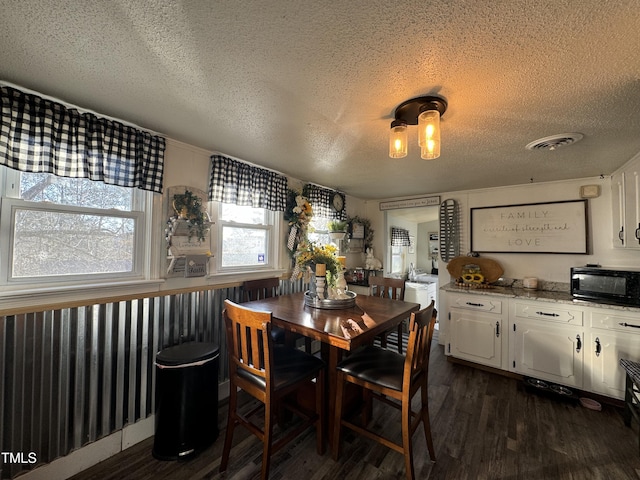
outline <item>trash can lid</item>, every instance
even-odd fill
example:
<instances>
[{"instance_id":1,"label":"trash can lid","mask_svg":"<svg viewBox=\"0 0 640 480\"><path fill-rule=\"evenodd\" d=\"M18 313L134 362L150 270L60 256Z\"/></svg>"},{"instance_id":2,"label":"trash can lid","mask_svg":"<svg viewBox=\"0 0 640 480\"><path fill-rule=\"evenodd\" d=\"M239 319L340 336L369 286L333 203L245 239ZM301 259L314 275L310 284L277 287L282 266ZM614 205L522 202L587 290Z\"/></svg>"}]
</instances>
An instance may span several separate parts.
<instances>
[{"instance_id":1,"label":"trash can lid","mask_svg":"<svg viewBox=\"0 0 640 480\"><path fill-rule=\"evenodd\" d=\"M156 357L156 363L163 365L172 366L186 364L209 359L219 355L219 349L218 345L214 343L194 342L188 342L182 344L166 348L159 352Z\"/></svg>"}]
</instances>

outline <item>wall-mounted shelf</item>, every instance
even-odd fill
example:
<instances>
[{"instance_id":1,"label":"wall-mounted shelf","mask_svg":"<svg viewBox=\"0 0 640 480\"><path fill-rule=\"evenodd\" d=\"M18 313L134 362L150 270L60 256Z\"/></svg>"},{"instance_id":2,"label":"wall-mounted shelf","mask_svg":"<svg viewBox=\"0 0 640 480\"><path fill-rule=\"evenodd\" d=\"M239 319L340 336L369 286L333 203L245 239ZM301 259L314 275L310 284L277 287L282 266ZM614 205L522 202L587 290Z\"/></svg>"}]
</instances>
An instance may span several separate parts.
<instances>
[{"instance_id":1,"label":"wall-mounted shelf","mask_svg":"<svg viewBox=\"0 0 640 480\"><path fill-rule=\"evenodd\" d=\"M166 194L164 207L167 220L165 228L165 243L167 251L166 262L166 275L173 277L181 276L188 277L203 276L208 273L208 264L211 253L210 229L213 224L206 213L206 193L193 187L177 186L169 188ZM188 204L194 206L191 211L184 208L179 210L176 201L184 196L186 191L192 200ZM196 217L205 220L201 225L194 225L187 219Z\"/></svg>"},{"instance_id":2,"label":"wall-mounted shelf","mask_svg":"<svg viewBox=\"0 0 640 480\"><path fill-rule=\"evenodd\" d=\"M195 256L199 257L211 255L209 237L209 230L207 230L204 241L200 240L190 233L189 225L187 220L174 217L168 221L166 236L168 253L167 257L170 261L169 265L167 269L167 274L185 272L188 266L185 258ZM209 227L214 224L211 222L206 222ZM202 260L194 258L193 261ZM184 258L184 261L177 261Z\"/></svg>"}]
</instances>

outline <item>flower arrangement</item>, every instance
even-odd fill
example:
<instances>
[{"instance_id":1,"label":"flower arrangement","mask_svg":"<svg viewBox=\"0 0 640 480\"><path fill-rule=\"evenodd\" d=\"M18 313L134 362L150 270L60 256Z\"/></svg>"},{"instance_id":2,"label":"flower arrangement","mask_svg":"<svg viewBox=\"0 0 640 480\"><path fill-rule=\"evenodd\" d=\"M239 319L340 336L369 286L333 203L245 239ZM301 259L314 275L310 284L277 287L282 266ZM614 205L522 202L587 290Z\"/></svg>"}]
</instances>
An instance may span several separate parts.
<instances>
[{"instance_id":1,"label":"flower arrangement","mask_svg":"<svg viewBox=\"0 0 640 480\"><path fill-rule=\"evenodd\" d=\"M329 232L346 232L347 225L347 221L345 220L339 220L335 219L328 222L328 228Z\"/></svg>"},{"instance_id":2,"label":"flower arrangement","mask_svg":"<svg viewBox=\"0 0 640 480\"><path fill-rule=\"evenodd\" d=\"M312 206L306 197L290 189L286 214L286 218L288 221L290 226L296 225L299 227L308 225L313 215Z\"/></svg>"},{"instance_id":3,"label":"flower arrangement","mask_svg":"<svg viewBox=\"0 0 640 480\"><path fill-rule=\"evenodd\" d=\"M299 246L307 241L307 234L310 222L313 215L313 210L311 205L307 198L302 194L290 189L288 192L287 207L285 213L285 219L287 220L290 229L287 242L288 250L293 258L297 252Z\"/></svg>"},{"instance_id":4,"label":"flower arrangement","mask_svg":"<svg viewBox=\"0 0 640 480\"><path fill-rule=\"evenodd\" d=\"M295 255L296 270L299 278L305 270L309 267L315 268L315 265L325 264L328 279L327 283L333 286L338 273L342 266L336 255L337 251L337 247L331 244L325 245L318 245L312 242L304 242L299 245Z\"/></svg>"}]
</instances>

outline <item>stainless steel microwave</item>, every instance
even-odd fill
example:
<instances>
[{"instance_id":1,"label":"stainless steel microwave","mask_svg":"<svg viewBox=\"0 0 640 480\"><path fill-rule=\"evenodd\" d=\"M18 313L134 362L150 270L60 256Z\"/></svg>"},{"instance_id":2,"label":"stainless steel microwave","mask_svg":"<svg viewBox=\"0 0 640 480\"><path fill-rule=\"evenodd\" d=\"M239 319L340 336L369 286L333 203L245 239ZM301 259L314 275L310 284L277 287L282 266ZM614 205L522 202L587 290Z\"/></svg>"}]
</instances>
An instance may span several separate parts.
<instances>
[{"instance_id":1,"label":"stainless steel microwave","mask_svg":"<svg viewBox=\"0 0 640 480\"><path fill-rule=\"evenodd\" d=\"M614 268L585 266L571 268L571 293L574 299L584 300L599 303L636 306L640 306L640 269L624 268Z\"/></svg>"}]
</instances>

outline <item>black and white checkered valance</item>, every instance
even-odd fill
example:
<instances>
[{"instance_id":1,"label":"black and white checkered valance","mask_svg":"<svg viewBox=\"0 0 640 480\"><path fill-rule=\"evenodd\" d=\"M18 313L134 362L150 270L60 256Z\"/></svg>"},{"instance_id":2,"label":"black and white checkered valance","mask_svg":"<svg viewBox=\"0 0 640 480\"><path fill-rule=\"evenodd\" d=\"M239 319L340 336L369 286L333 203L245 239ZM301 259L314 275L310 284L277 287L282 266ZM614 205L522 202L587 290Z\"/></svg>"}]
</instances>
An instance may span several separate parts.
<instances>
[{"instance_id":1,"label":"black and white checkered valance","mask_svg":"<svg viewBox=\"0 0 640 480\"><path fill-rule=\"evenodd\" d=\"M287 200L287 178L275 172L261 168L220 155L211 155L212 166L209 190L209 200L214 201L258 208L263 208L274 211L285 211Z\"/></svg>"},{"instance_id":2,"label":"black and white checkered valance","mask_svg":"<svg viewBox=\"0 0 640 480\"><path fill-rule=\"evenodd\" d=\"M337 211L333 208L332 204L334 196L340 192L313 184L306 184L303 190L304 195L307 197L312 206L314 216L330 219L346 220L346 206L343 205L342 210Z\"/></svg>"},{"instance_id":3,"label":"black and white checkered valance","mask_svg":"<svg viewBox=\"0 0 640 480\"><path fill-rule=\"evenodd\" d=\"M391 246L411 246L410 238L408 230L394 227L391 227Z\"/></svg>"},{"instance_id":4,"label":"black and white checkered valance","mask_svg":"<svg viewBox=\"0 0 640 480\"><path fill-rule=\"evenodd\" d=\"M74 108L69 108L59 103L3 85L0 89L0 164L20 171L50 173L63 177L84 178L125 187L133 187L162 194L165 139L109 119L99 117L89 112L82 113Z\"/></svg>"}]
</instances>

